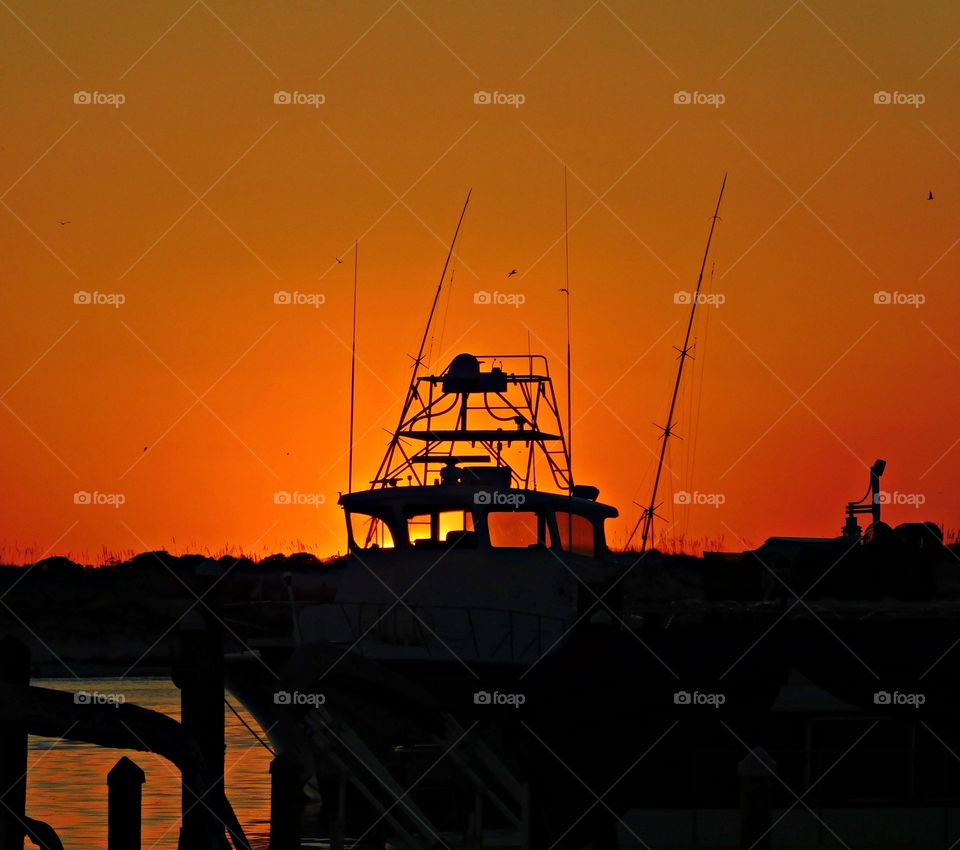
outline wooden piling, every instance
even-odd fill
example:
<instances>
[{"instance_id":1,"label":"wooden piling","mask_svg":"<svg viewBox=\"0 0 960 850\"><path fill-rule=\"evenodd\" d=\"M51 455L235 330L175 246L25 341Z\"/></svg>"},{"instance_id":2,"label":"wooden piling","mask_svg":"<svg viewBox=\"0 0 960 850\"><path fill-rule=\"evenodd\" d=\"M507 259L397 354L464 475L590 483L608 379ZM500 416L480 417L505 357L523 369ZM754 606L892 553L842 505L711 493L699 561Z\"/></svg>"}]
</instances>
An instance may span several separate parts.
<instances>
[{"instance_id":1,"label":"wooden piling","mask_svg":"<svg viewBox=\"0 0 960 850\"><path fill-rule=\"evenodd\" d=\"M738 773L740 781L740 835L739 846L740 850L770 850L772 843L771 812L772 800L772 787L776 765L772 757L761 748L756 747L738 764Z\"/></svg>"},{"instance_id":2,"label":"wooden piling","mask_svg":"<svg viewBox=\"0 0 960 850\"><path fill-rule=\"evenodd\" d=\"M195 613L183 618L179 628L178 653L174 663L173 682L181 690L181 723L184 730L199 743L210 780L208 787L192 788L185 781L182 787L182 825L178 850L202 850L222 846L225 841L225 825L214 812L214 801L222 798L224 790L225 744L223 629L214 616L202 617Z\"/></svg>"},{"instance_id":3,"label":"wooden piling","mask_svg":"<svg viewBox=\"0 0 960 850\"><path fill-rule=\"evenodd\" d=\"M27 759L28 738L25 726L19 723L9 723L0 730L0 806L0 847L4 850L23 850L26 813ZM7 684L29 686L30 668L31 655L29 647L13 635L7 635L0 639L0 681Z\"/></svg>"},{"instance_id":4,"label":"wooden piling","mask_svg":"<svg viewBox=\"0 0 960 850\"><path fill-rule=\"evenodd\" d=\"M289 753L282 752L273 759L270 765L271 783L270 850L300 850L300 833L303 802L303 776L300 762Z\"/></svg>"},{"instance_id":5,"label":"wooden piling","mask_svg":"<svg viewBox=\"0 0 960 850\"><path fill-rule=\"evenodd\" d=\"M107 775L108 795L108 850L141 850L142 787L145 782L145 774L139 766L127 757L121 757Z\"/></svg>"}]
</instances>

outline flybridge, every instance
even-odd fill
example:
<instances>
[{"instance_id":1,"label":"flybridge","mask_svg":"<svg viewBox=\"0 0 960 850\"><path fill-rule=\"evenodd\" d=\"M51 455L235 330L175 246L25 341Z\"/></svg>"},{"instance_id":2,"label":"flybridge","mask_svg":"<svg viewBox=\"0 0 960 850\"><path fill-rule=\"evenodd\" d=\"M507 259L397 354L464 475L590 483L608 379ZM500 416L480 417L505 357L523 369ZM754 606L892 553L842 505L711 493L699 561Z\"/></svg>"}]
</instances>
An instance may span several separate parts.
<instances>
[{"instance_id":1,"label":"flybridge","mask_svg":"<svg viewBox=\"0 0 960 850\"><path fill-rule=\"evenodd\" d=\"M539 484L571 494L574 490L568 447L563 430L560 411L546 358L541 355L476 355L459 353L441 374L416 377L407 395L399 425L392 437L372 484L373 488L435 484L495 484L499 486L538 490Z\"/></svg>"}]
</instances>

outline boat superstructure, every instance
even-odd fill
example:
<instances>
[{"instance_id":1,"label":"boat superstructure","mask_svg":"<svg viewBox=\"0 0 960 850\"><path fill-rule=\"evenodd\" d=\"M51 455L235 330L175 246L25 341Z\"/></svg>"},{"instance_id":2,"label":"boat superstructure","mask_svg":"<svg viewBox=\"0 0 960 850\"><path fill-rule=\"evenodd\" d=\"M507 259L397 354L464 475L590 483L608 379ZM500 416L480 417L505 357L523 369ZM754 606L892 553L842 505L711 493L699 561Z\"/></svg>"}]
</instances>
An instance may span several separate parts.
<instances>
[{"instance_id":1,"label":"boat superstructure","mask_svg":"<svg viewBox=\"0 0 960 850\"><path fill-rule=\"evenodd\" d=\"M604 524L618 512L597 500L598 488L573 483L559 408L545 357L533 355L481 356L460 353L440 373L420 375L413 384L399 425L369 489L341 495L350 552L339 566L324 572L330 599L299 609L300 630L305 641L342 642L371 657L437 659L438 654L469 662L531 663L547 648L558 645L577 617L580 586L602 584L611 574Z\"/></svg>"}]
</instances>

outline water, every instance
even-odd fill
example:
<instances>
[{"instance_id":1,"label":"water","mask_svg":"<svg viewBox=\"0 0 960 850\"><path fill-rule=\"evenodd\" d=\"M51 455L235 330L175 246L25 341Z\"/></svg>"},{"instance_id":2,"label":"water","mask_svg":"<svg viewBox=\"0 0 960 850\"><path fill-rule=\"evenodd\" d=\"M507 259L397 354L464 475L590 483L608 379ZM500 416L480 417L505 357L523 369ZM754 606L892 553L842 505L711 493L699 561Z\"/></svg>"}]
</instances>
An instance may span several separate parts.
<instances>
[{"instance_id":1,"label":"water","mask_svg":"<svg viewBox=\"0 0 960 850\"><path fill-rule=\"evenodd\" d=\"M101 850L107 846L107 773L123 755L135 761L147 776L143 790L143 847L158 850L177 850L181 803L179 771L166 760L149 753L101 748L95 745L30 736L27 815L53 825L67 850ZM270 753L259 744L225 705L227 751L225 774L226 793L253 846L267 848L269 835ZM122 694L125 700L179 719L179 690L167 679L53 679L34 683L66 691L88 691L103 694ZM262 730L233 698L231 703L264 740Z\"/></svg>"}]
</instances>

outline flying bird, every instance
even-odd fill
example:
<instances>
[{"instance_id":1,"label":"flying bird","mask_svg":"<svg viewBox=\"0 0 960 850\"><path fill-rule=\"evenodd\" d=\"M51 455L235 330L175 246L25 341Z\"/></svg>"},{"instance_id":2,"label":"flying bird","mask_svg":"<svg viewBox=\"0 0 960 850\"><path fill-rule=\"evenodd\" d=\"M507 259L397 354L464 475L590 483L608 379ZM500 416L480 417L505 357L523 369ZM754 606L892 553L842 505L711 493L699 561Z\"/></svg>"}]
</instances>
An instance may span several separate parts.
<instances>
[{"instance_id":1,"label":"flying bird","mask_svg":"<svg viewBox=\"0 0 960 850\"><path fill-rule=\"evenodd\" d=\"M335 259L338 264L342 264L343 260L338 257L335 257Z\"/></svg>"},{"instance_id":2,"label":"flying bird","mask_svg":"<svg viewBox=\"0 0 960 850\"><path fill-rule=\"evenodd\" d=\"M519 272L515 269L513 269L507 274L507 278L511 277L517 274Z\"/></svg>"},{"instance_id":3,"label":"flying bird","mask_svg":"<svg viewBox=\"0 0 960 850\"><path fill-rule=\"evenodd\" d=\"M565 293L569 295L569 290L566 288L560 288L558 291L562 293Z\"/></svg>"},{"instance_id":4,"label":"flying bird","mask_svg":"<svg viewBox=\"0 0 960 850\"><path fill-rule=\"evenodd\" d=\"M71 221L59 220L58 219L58 223L62 226L72 223Z\"/></svg>"}]
</instances>

